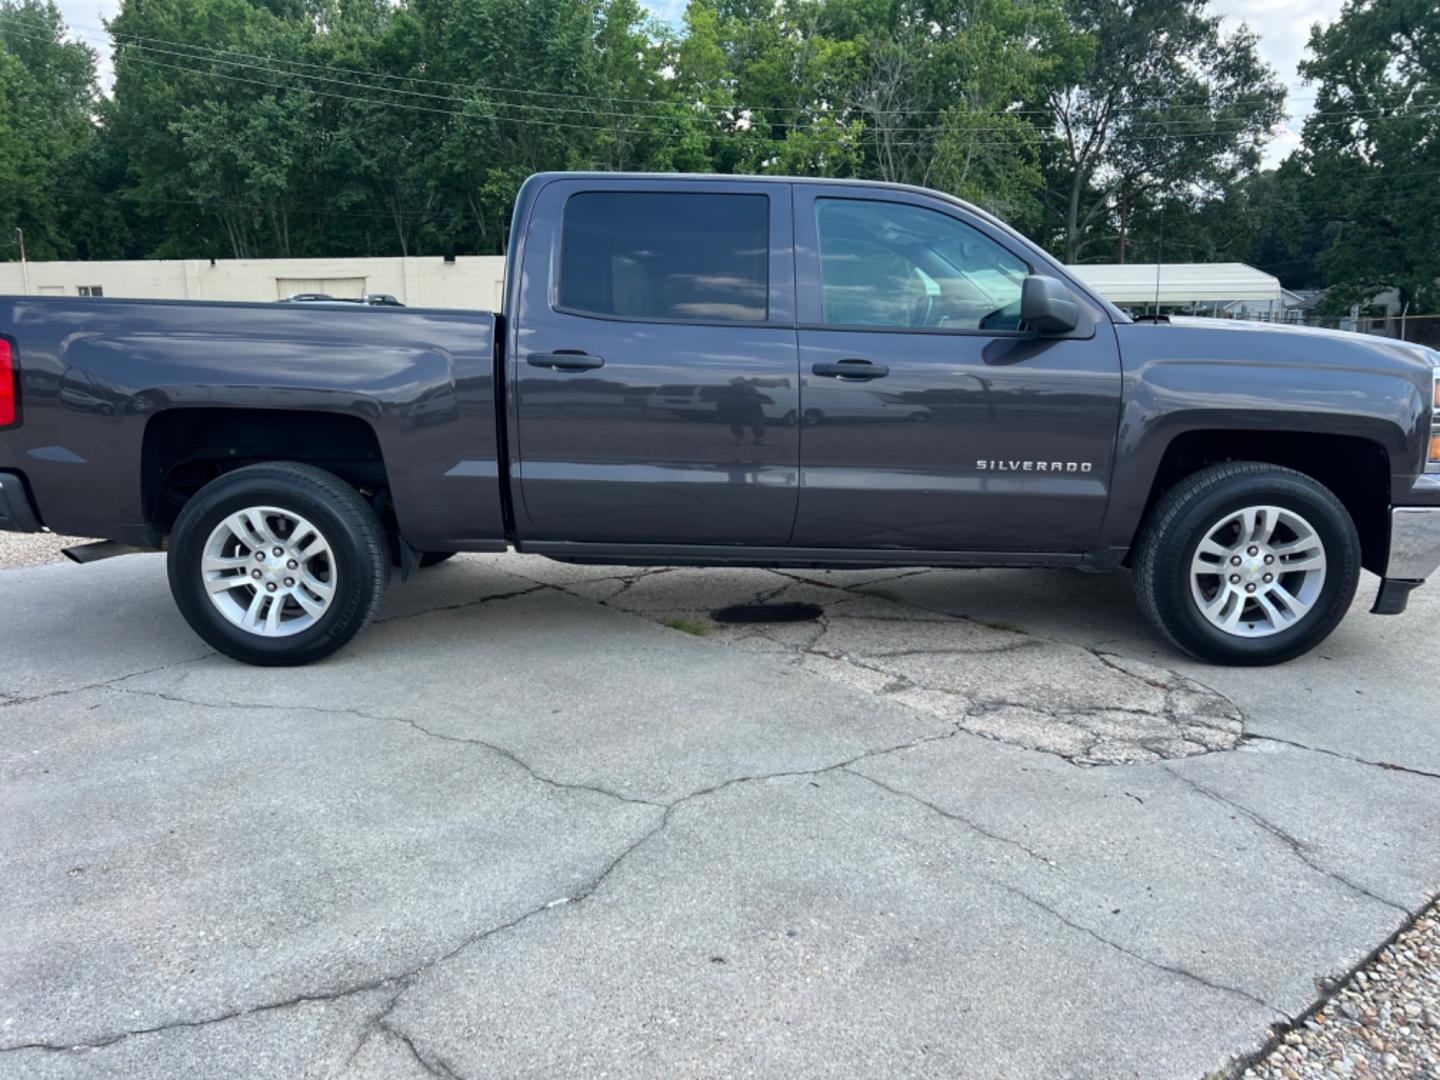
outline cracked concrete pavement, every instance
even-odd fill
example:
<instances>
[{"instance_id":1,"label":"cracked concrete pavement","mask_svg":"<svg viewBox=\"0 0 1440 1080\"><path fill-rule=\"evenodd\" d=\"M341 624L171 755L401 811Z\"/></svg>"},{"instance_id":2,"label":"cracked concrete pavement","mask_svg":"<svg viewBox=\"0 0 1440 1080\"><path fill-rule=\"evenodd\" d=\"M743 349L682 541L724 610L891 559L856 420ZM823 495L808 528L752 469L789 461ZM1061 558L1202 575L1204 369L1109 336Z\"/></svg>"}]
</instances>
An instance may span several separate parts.
<instances>
[{"instance_id":1,"label":"cracked concrete pavement","mask_svg":"<svg viewBox=\"0 0 1440 1080\"><path fill-rule=\"evenodd\" d=\"M1216 670L1175 657L1148 637L1121 578L1020 571L791 572L570 567L531 557L461 557L391 591L379 623L336 659L308 669L259 671L210 655L172 610L158 556L0 572L7 658L0 693L0 1076L723 1074L1198 1077L1239 1067L1433 898L1440 880L1440 727L1424 629L1440 614L1440 594L1421 589L1401 620L1354 615L1318 653L1280 669ZM816 603L823 617L808 623L719 626L709 611L755 600Z\"/></svg>"}]
</instances>

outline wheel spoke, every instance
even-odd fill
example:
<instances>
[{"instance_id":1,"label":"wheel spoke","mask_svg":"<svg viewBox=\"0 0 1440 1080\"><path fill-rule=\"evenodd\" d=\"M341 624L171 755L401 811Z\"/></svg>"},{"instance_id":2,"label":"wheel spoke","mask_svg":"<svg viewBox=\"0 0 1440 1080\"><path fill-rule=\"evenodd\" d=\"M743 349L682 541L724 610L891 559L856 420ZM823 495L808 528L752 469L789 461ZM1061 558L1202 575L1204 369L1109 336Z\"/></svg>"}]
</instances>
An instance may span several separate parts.
<instances>
[{"instance_id":1,"label":"wheel spoke","mask_svg":"<svg viewBox=\"0 0 1440 1080\"><path fill-rule=\"evenodd\" d=\"M257 589L244 615L242 625L249 629L256 631L260 630L260 620L261 614L267 594Z\"/></svg>"},{"instance_id":2,"label":"wheel spoke","mask_svg":"<svg viewBox=\"0 0 1440 1080\"><path fill-rule=\"evenodd\" d=\"M269 544L268 535L269 530L262 517L249 510L235 513L226 519L225 525L236 538L246 547L252 550L259 550Z\"/></svg>"},{"instance_id":3,"label":"wheel spoke","mask_svg":"<svg viewBox=\"0 0 1440 1080\"><path fill-rule=\"evenodd\" d=\"M321 580L307 570L302 574L301 584L319 599L326 602L332 597L334 589L331 584Z\"/></svg>"},{"instance_id":4,"label":"wheel spoke","mask_svg":"<svg viewBox=\"0 0 1440 1080\"><path fill-rule=\"evenodd\" d=\"M322 601L311 596L302 588L297 588L290 594L305 612L314 618L318 618L326 609L326 604Z\"/></svg>"},{"instance_id":5,"label":"wheel spoke","mask_svg":"<svg viewBox=\"0 0 1440 1080\"><path fill-rule=\"evenodd\" d=\"M1313 602L1300 599L1280 584L1277 583L1271 586L1270 593L1273 599L1278 600L1283 607L1293 614L1294 620L1298 620L1310 610Z\"/></svg>"},{"instance_id":6,"label":"wheel spoke","mask_svg":"<svg viewBox=\"0 0 1440 1080\"><path fill-rule=\"evenodd\" d=\"M1266 613L1272 625L1278 629L1290 624L1294 620L1276 606L1267 592L1255 594L1255 599L1258 604Z\"/></svg>"},{"instance_id":7,"label":"wheel spoke","mask_svg":"<svg viewBox=\"0 0 1440 1080\"><path fill-rule=\"evenodd\" d=\"M1237 625L1245 605L1243 594L1227 589L1222 594L1223 600L1215 611L1213 618L1221 628L1230 629Z\"/></svg>"},{"instance_id":8,"label":"wheel spoke","mask_svg":"<svg viewBox=\"0 0 1440 1080\"><path fill-rule=\"evenodd\" d=\"M1196 554L1197 558L1202 555L1212 556L1215 560L1223 560L1230 555L1230 549L1214 540L1212 536L1207 537L1198 545Z\"/></svg>"},{"instance_id":9,"label":"wheel spoke","mask_svg":"<svg viewBox=\"0 0 1440 1080\"><path fill-rule=\"evenodd\" d=\"M1259 518L1262 508L1256 507L1250 507L1241 512L1241 529L1240 542L1244 544L1253 542L1256 538L1259 528Z\"/></svg>"},{"instance_id":10,"label":"wheel spoke","mask_svg":"<svg viewBox=\"0 0 1440 1080\"><path fill-rule=\"evenodd\" d=\"M1276 508L1267 506L1257 508L1257 515L1256 532L1253 538L1256 543L1268 544L1273 536L1281 517L1280 511Z\"/></svg>"},{"instance_id":11,"label":"wheel spoke","mask_svg":"<svg viewBox=\"0 0 1440 1080\"><path fill-rule=\"evenodd\" d=\"M201 570L206 573L231 571L248 566L251 560L247 556L237 555L225 556L206 554L202 559Z\"/></svg>"},{"instance_id":12,"label":"wheel spoke","mask_svg":"<svg viewBox=\"0 0 1440 1080\"><path fill-rule=\"evenodd\" d=\"M1192 563L1191 572L1198 577L1208 577L1223 576L1225 567L1223 563L1212 562L1204 560L1197 556Z\"/></svg>"},{"instance_id":13,"label":"wheel spoke","mask_svg":"<svg viewBox=\"0 0 1440 1080\"><path fill-rule=\"evenodd\" d=\"M1300 552L1294 557L1281 556L1275 564L1281 573L1287 573L1299 571L1321 570L1325 568L1326 562L1323 552L1317 548Z\"/></svg>"},{"instance_id":14,"label":"wheel spoke","mask_svg":"<svg viewBox=\"0 0 1440 1080\"><path fill-rule=\"evenodd\" d=\"M243 574L230 574L211 577L206 576L206 590L212 594L222 594L249 583L249 579Z\"/></svg>"}]
</instances>

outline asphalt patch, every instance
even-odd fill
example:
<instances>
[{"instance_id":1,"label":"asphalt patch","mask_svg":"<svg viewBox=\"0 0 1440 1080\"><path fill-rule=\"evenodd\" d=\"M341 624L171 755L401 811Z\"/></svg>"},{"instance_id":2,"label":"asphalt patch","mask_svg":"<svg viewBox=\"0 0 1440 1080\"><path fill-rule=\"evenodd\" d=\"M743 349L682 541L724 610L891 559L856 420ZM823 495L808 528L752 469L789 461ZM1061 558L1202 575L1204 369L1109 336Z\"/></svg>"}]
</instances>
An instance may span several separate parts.
<instances>
[{"instance_id":1,"label":"asphalt patch","mask_svg":"<svg viewBox=\"0 0 1440 1080\"><path fill-rule=\"evenodd\" d=\"M818 620L823 614L822 608L816 604L793 602L772 604L749 604L735 605L715 610L711 617L717 622L727 624L759 624L804 622Z\"/></svg>"}]
</instances>

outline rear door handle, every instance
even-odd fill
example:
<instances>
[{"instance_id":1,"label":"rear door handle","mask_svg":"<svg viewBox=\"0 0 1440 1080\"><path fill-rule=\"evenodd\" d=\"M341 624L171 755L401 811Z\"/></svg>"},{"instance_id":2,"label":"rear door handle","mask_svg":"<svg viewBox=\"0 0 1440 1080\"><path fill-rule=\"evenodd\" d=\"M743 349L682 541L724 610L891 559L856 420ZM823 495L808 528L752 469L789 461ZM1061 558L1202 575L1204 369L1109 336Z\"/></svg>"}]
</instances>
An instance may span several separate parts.
<instances>
[{"instance_id":1,"label":"rear door handle","mask_svg":"<svg viewBox=\"0 0 1440 1080\"><path fill-rule=\"evenodd\" d=\"M600 368L605 364L603 358L577 351L573 352L562 351L550 353L530 353L527 358L527 363L533 367L564 371L576 371Z\"/></svg>"},{"instance_id":2,"label":"rear door handle","mask_svg":"<svg viewBox=\"0 0 1440 1080\"><path fill-rule=\"evenodd\" d=\"M812 373L818 376L859 381L863 381L883 377L890 373L887 366L860 359L846 359L839 362L818 362L812 365Z\"/></svg>"}]
</instances>

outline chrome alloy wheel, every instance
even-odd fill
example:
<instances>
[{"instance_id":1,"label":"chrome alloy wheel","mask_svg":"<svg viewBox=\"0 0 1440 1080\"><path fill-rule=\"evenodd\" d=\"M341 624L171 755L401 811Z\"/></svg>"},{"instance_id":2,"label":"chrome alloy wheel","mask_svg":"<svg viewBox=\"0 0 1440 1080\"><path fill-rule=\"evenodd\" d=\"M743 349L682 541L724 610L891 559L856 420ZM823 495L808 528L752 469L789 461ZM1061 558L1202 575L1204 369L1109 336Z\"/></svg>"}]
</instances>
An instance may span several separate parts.
<instances>
[{"instance_id":1,"label":"chrome alloy wheel","mask_svg":"<svg viewBox=\"0 0 1440 1080\"><path fill-rule=\"evenodd\" d=\"M232 513L213 529L206 543L200 565L205 587L212 603L228 621L246 631L264 637L285 637L308 629L326 613L334 597L338 573L329 543L317 528L294 512L270 506L255 506Z\"/></svg>"},{"instance_id":2,"label":"chrome alloy wheel","mask_svg":"<svg viewBox=\"0 0 1440 1080\"><path fill-rule=\"evenodd\" d=\"M1225 633L1244 638L1268 637L1295 625L1312 609L1326 581L1326 555L1318 533L1302 515L1278 506L1251 506L1229 513L1207 529L1194 554L1190 570L1191 594L1205 620Z\"/></svg>"}]
</instances>

